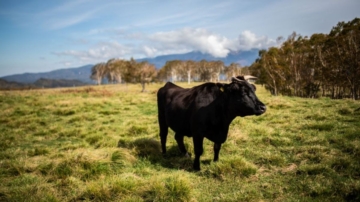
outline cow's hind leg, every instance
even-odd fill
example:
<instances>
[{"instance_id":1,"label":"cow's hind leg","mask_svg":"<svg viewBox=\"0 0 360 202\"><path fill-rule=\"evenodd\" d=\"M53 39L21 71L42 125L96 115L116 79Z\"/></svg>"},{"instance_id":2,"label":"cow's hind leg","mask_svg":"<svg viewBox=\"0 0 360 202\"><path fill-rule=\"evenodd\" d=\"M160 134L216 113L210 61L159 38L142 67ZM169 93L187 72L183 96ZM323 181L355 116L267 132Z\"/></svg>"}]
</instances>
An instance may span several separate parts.
<instances>
[{"instance_id":1,"label":"cow's hind leg","mask_svg":"<svg viewBox=\"0 0 360 202\"><path fill-rule=\"evenodd\" d=\"M194 147L195 157L193 166L194 170L199 171L200 169L200 157L203 153L203 137L197 137L199 138L194 137L193 139Z\"/></svg>"},{"instance_id":2,"label":"cow's hind leg","mask_svg":"<svg viewBox=\"0 0 360 202\"><path fill-rule=\"evenodd\" d=\"M160 134L162 153L165 154L166 152L166 144L168 132L168 125L166 120L165 109L161 106L165 106L165 103L163 103L161 97L160 98L158 93L158 119Z\"/></svg>"},{"instance_id":3,"label":"cow's hind leg","mask_svg":"<svg viewBox=\"0 0 360 202\"><path fill-rule=\"evenodd\" d=\"M166 126L167 127L163 126L163 128L160 123L160 135L161 143L162 153L165 154L166 152L166 144L168 132L168 127Z\"/></svg>"},{"instance_id":4,"label":"cow's hind leg","mask_svg":"<svg viewBox=\"0 0 360 202\"><path fill-rule=\"evenodd\" d=\"M175 138L177 142L179 149L182 154L186 156L190 156L189 155L185 147L184 142L184 135L177 133L175 134Z\"/></svg>"}]
</instances>

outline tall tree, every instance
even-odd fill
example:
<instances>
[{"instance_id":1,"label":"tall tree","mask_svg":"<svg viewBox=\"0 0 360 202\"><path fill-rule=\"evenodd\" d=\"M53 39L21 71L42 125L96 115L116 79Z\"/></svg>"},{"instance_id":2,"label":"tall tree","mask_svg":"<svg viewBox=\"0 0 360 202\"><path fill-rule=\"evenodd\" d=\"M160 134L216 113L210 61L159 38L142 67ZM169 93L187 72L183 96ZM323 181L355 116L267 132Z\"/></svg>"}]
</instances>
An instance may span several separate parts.
<instances>
[{"instance_id":1,"label":"tall tree","mask_svg":"<svg viewBox=\"0 0 360 202\"><path fill-rule=\"evenodd\" d=\"M138 67L137 73L136 76L135 76L140 83L142 87L142 91L140 92L145 92L145 85L146 83L150 83L156 76L156 69L154 65L150 64L146 61L144 62L142 62L137 65Z\"/></svg>"},{"instance_id":2,"label":"tall tree","mask_svg":"<svg viewBox=\"0 0 360 202\"><path fill-rule=\"evenodd\" d=\"M178 63L181 61L177 60L170 60L172 61L167 61L164 67L163 68L167 77L170 77L170 79L172 82L176 82L178 79L179 75L179 71L178 67L179 67Z\"/></svg>"},{"instance_id":3,"label":"tall tree","mask_svg":"<svg viewBox=\"0 0 360 202\"><path fill-rule=\"evenodd\" d=\"M189 84L191 83L192 76L194 76L196 67L196 62L192 60L189 60L184 62L183 71L187 72L186 73L188 85Z\"/></svg>"},{"instance_id":4,"label":"tall tree","mask_svg":"<svg viewBox=\"0 0 360 202\"><path fill-rule=\"evenodd\" d=\"M196 70L197 73L199 77L200 82L201 81L210 81L211 79L212 74L210 66L208 61L204 60L200 60L202 61L198 62L198 68Z\"/></svg>"},{"instance_id":5,"label":"tall tree","mask_svg":"<svg viewBox=\"0 0 360 202\"><path fill-rule=\"evenodd\" d=\"M106 63L99 63L95 65L94 65L91 70L91 74L90 78L93 80L97 81L97 85L101 85L101 82L105 75L106 69Z\"/></svg>"},{"instance_id":6,"label":"tall tree","mask_svg":"<svg viewBox=\"0 0 360 202\"><path fill-rule=\"evenodd\" d=\"M142 88L141 92L145 92L145 84L150 82L156 78L157 71L154 65L150 64L146 61L138 63L132 57L131 60L127 62L127 69L124 75L124 79L128 82L133 83L140 83L142 87Z\"/></svg>"},{"instance_id":7,"label":"tall tree","mask_svg":"<svg viewBox=\"0 0 360 202\"><path fill-rule=\"evenodd\" d=\"M212 61L208 62L208 65L207 65L210 71L211 76L210 81L214 82L218 82L220 79L220 74L223 73L224 69L224 63L222 61L218 60L216 61Z\"/></svg>"},{"instance_id":8,"label":"tall tree","mask_svg":"<svg viewBox=\"0 0 360 202\"><path fill-rule=\"evenodd\" d=\"M224 69L225 75L226 75L228 80L231 80L232 77L237 77L235 76L241 75L241 65L238 63L231 63L229 66L225 67L225 71Z\"/></svg>"},{"instance_id":9,"label":"tall tree","mask_svg":"<svg viewBox=\"0 0 360 202\"><path fill-rule=\"evenodd\" d=\"M358 97L357 91L358 91L360 84L360 22L360 18L355 18L355 19L346 23L344 22L339 22L330 32L329 37L331 37L334 43L333 51L337 58L336 63L339 68L339 73L346 83L345 85L350 89L352 99L357 99Z\"/></svg>"},{"instance_id":10,"label":"tall tree","mask_svg":"<svg viewBox=\"0 0 360 202\"><path fill-rule=\"evenodd\" d=\"M117 59L110 59L106 64L105 70L104 75L105 73L107 80L108 78L108 83L113 83L115 82L116 66L114 64L116 60Z\"/></svg>"},{"instance_id":11,"label":"tall tree","mask_svg":"<svg viewBox=\"0 0 360 202\"><path fill-rule=\"evenodd\" d=\"M111 59L106 63L107 69L106 67L107 72L106 73L109 83L115 83L113 82L121 83L123 75L126 69L126 61L119 59Z\"/></svg>"}]
</instances>

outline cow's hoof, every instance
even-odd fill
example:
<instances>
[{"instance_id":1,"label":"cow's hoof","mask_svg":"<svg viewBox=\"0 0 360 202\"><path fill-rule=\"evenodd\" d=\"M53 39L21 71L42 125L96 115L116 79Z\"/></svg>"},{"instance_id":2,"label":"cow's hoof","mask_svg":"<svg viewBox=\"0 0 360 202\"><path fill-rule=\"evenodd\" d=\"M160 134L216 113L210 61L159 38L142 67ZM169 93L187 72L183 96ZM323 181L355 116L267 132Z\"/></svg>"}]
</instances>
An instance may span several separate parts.
<instances>
[{"instance_id":1,"label":"cow's hoof","mask_svg":"<svg viewBox=\"0 0 360 202\"><path fill-rule=\"evenodd\" d=\"M184 157L189 158L191 158L191 153L187 152L184 156Z\"/></svg>"},{"instance_id":2,"label":"cow's hoof","mask_svg":"<svg viewBox=\"0 0 360 202\"><path fill-rule=\"evenodd\" d=\"M195 171L200 171L200 165L193 165L194 172Z\"/></svg>"},{"instance_id":3,"label":"cow's hoof","mask_svg":"<svg viewBox=\"0 0 360 202\"><path fill-rule=\"evenodd\" d=\"M201 170L200 167L196 168L194 166L193 170L196 172L199 172Z\"/></svg>"}]
</instances>

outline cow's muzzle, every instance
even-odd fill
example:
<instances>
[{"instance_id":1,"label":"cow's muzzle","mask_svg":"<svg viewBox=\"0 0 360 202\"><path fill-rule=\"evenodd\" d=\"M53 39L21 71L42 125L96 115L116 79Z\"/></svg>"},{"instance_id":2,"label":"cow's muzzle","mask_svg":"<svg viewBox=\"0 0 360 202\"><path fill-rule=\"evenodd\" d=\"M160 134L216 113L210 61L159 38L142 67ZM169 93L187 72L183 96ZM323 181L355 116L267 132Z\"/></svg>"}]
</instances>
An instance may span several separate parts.
<instances>
[{"instance_id":1,"label":"cow's muzzle","mask_svg":"<svg viewBox=\"0 0 360 202\"><path fill-rule=\"evenodd\" d=\"M259 105L258 107L258 111L257 109L258 113L256 113L256 115L260 115L266 112L266 106L264 105Z\"/></svg>"}]
</instances>

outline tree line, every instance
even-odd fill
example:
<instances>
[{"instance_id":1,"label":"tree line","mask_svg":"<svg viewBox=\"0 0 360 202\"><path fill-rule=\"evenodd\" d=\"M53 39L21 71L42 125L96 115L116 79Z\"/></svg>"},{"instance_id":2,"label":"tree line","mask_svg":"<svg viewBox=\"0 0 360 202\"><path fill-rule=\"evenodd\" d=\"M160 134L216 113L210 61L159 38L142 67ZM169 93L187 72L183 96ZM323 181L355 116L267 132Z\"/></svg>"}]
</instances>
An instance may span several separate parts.
<instances>
[{"instance_id":1,"label":"tree line","mask_svg":"<svg viewBox=\"0 0 360 202\"><path fill-rule=\"evenodd\" d=\"M108 83L121 83L125 82L132 83L140 83L142 87L142 92L146 91L145 90L145 84L150 82L156 77L157 73L155 66L146 62L137 62L132 58L129 60L115 59L111 59L105 63L99 63L93 66L90 78L96 81L99 86L106 78Z\"/></svg>"},{"instance_id":2,"label":"tree line","mask_svg":"<svg viewBox=\"0 0 360 202\"><path fill-rule=\"evenodd\" d=\"M99 63L93 66L90 78L95 81L96 81L99 86L103 81L107 81L109 83L140 83L142 87L142 93L145 89L145 83L154 82L173 81L171 82L185 81L189 83L193 81L214 82L218 82L220 79L220 75L229 78L239 75L250 73L248 69L243 67L237 63L232 63L228 66L224 65L223 61L208 61L204 60L198 61L189 60L185 61L179 60L175 60L167 61L165 65L161 69L157 70L154 65L151 64L146 61L138 62L132 58L130 60L116 59L111 59L107 62Z\"/></svg>"},{"instance_id":3,"label":"tree line","mask_svg":"<svg viewBox=\"0 0 360 202\"><path fill-rule=\"evenodd\" d=\"M278 40L284 41L280 47L272 47L267 50L260 50L258 59L250 66L250 70L253 75L258 77L258 82L262 84L274 95L280 94L284 95L306 97L311 97L328 96L335 99L346 98L359 99L360 93L360 18L356 18L348 22L340 22L332 28L329 34L314 34L309 37L304 37L294 32L285 40L279 36Z\"/></svg>"}]
</instances>

